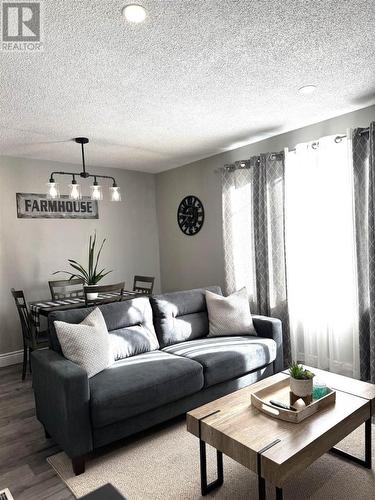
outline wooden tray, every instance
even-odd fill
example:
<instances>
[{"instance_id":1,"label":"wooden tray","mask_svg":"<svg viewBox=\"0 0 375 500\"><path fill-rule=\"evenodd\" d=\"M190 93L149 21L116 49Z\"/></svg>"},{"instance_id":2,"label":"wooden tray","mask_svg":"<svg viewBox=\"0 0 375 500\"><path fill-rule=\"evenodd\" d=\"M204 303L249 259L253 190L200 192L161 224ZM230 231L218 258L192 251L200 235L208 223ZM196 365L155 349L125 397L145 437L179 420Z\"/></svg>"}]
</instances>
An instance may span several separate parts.
<instances>
[{"instance_id":1,"label":"wooden tray","mask_svg":"<svg viewBox=\"0 0 375 500\"><path fill-rule=\"evenodd\" d=\"M251 402L254 407L266 414L272 417L294 423L298 423L309 417L325 407L335 403L336 399L336 392L330 389L327 395L317 400L315 400L307 406L305 406L301 399L296 403L297 411L287 410L273 406L269 401L273 400L290 405L290 396L289 377L263 389L251 394Z\"/></svg>"}]
</instances>

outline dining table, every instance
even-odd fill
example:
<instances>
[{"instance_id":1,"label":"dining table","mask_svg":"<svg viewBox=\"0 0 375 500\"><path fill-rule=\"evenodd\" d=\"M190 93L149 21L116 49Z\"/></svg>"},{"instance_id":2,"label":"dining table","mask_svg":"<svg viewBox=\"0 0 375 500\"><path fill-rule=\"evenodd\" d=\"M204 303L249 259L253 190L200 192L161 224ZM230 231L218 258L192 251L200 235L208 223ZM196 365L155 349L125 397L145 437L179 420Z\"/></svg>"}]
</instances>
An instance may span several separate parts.
<instances>
[{"instance_id":1,"label":"dining table","mask_svg":"<svg viewBox=\"0 0 375 500\"><path fill-rule=\"evenodd\" d=\"M52 312L87 307L84 296L52 300L50 299L34 301L28 303L29 309L37 333L40 329L41 317L47 317ZM98 305L119 301L120 292L107 292L105 293L100 293L95 301L96 301ZM129 291L123 290L122 300L127 300L146 295L141 293L133 291Z\"/></svg>"}]
</instances>

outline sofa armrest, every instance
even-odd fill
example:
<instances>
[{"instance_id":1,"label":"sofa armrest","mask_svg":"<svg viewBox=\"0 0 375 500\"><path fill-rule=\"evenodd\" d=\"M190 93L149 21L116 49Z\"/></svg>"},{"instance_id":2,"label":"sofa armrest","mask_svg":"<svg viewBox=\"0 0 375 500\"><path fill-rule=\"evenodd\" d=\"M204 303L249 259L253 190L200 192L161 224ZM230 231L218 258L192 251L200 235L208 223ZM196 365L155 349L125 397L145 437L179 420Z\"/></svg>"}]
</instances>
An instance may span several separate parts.
<instances>
[{"instance_id":1,"label":"sofa armrest","mask_svg":"<svg viewBox=\"0 0 375 500\"><path fill-rule=\"evenodd\" d=\"M33 386L35 398L37 419L44 425L46 431L64 450L72 458L83 455L93 449L89 402L90 398L90 390L86 371L54 351L50 350L39 350L33 352L31 356Z\"/></svg>"},{"instance_id":2,"label":"sofa armrest","mask_svg":"<svg viewBox=\"0 0 375 500\"><path fill-rule=\"evenodd\" d=\"M252 317L254 326L258 336L261 337L273 339L276 342L277 348L276 358L274 362L274 373L278 373L284 369L283 350L282 324L281 320L274 318L264 316L254 315Z\"/></svg>"}]
</instances>

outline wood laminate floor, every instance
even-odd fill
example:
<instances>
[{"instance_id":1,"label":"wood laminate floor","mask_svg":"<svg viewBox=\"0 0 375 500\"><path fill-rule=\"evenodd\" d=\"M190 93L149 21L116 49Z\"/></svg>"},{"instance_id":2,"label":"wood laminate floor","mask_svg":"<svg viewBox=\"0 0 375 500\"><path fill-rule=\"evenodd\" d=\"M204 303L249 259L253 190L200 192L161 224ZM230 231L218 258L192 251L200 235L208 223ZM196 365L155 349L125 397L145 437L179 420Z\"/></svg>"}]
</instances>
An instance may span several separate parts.
<instances>
[{"instance_id":1,"label":"wood laminate floor","mask_svg":"<svg viewBox=\"0 0 375 500\"><path fill-rule=\"evenodd\" d=\"M61 450L51 439L45 439L43 428L36 418L34 400L31 384L31 378L29 374L24 382L21 381L21 369L20 364L0 369L0 489L9 488L15 500L73 500L74 497L46 461L47 457Z\"/></svg>"}]
</instances>

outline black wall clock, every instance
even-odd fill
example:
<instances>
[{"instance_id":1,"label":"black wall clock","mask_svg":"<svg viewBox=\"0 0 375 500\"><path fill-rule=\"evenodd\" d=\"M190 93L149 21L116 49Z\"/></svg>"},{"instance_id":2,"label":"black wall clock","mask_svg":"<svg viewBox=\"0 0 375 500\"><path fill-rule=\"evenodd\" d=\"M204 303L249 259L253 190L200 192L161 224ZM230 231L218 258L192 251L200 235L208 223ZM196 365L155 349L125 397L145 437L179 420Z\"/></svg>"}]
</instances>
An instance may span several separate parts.
<instances>
[{"instance_id":1,"label":"black wall clock","mask_svg":"<svg viewBox=\"0 0 375 500\"><path fill-rule=\"evenodd\" d=\"M190 236L194 235L198 233L202 227L204 222L204 208L202 203L197 197L193 195L189 195L184 198L181 202L178 208L177 213L177 218L178 224L180 228L183 233Z\"/></svg>"}]
</instances>

